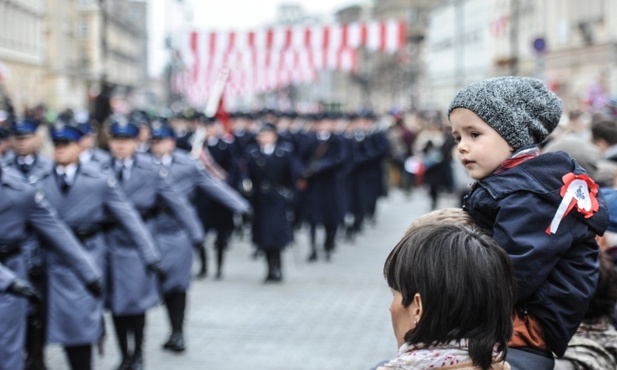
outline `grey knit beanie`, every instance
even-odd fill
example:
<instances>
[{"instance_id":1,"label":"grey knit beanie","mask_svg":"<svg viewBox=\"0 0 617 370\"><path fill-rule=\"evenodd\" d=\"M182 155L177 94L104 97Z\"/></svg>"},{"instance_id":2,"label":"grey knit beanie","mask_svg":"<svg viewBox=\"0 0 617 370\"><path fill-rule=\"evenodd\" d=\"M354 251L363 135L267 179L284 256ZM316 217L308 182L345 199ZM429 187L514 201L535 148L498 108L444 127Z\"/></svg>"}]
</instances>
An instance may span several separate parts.
<instances>
[{"instance_id":1,"label":"grey knit beanie","mask_svg":"<svg viewBox=\"0 0 617 370\"><path fill-rule=\"evenodd\" d=\"M492 78L467 86L459 91L448 108L448 118L453 110L458 107L469 109L481 118L500 134L515 150L524 147L539 144L556 128L560 120L562 112L562 102L560 98L546 87L541 80L533 78L508 76Z\"/></svg>"}]
</instances>

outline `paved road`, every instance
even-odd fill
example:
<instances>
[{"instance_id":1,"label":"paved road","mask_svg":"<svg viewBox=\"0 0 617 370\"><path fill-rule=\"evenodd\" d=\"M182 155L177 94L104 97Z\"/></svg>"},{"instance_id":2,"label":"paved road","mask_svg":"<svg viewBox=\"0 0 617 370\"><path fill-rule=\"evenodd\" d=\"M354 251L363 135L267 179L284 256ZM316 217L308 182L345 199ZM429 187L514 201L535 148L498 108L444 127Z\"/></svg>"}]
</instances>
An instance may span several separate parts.
<instances>
[{"instance_id":1,"label":"paved road","mask_svg":"<svg viewBox=\"0 0 617 370\"><path fill-rule=\"evenodd\" d=\"M194 369L241 370L367 370L380 361L395 357L397 348L392 332L388 309L390 304L391 296L382 274L383 262L411 220L428 211L429 203L423 191L418 191L408 198L395 190L379 203L377 224L366 228L353 243L340 241L330 263L323 260L310 264L305 261L308 251L306 232L299 234L294 246L286 251L283 256L284 282L279 285L262 284L265 273L265 262L251 259L252 249L246 237L244 241L235 239L228 254L224 279L216 282L212 277L193 283L190 291L186 327L187 351L179 356L159 349L169 333L166 312L161 305L148 312L145 352L145 368L149 370ZM95 370L113 370L120 362L110 322L104 357L95 354ZM49 370L68 369L63 353L57 346L49 346L46 353ZM445 198L440 201L439 207L455 206L454 198Z\"/></svg>"}]
</instances>

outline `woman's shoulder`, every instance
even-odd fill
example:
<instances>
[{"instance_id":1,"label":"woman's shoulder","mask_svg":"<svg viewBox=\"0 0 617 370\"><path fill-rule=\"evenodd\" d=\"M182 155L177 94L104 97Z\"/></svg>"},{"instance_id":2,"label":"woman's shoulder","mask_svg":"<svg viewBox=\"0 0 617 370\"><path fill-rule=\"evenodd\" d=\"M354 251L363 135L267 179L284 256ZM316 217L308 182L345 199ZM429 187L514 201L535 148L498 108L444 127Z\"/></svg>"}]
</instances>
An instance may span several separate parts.
<instances>
[{"instance_id":1,"label":"woman's shoulder","mask_svg":"<svg viewBox=\"0 0 617 370\"><path fill-rule=\"evenodd\" d=\"M463 363L461 364L453 365L439 368L442 370L480 370L480 368L476 366L471 363ZM491 368L491 370L511 370L511 368L507 362L501 362L499 363L495 363Z\"/></svg>"},{"instance_id":2,"label":"woman's shoulder","mask_svg":"<svg viewBox=\"0 0 617 370\"><path fill-rule=\"evenodd\" d=\"M377 368L376 370L422 370L413 364L405 361L401 361L401 358L397 358ZM444 367L440 367L437 369L446 370L480 370L480 368L476 366L471 363L461 363L459 364L446 366ZM511 370L510 365L506 362L501 362L499 363L495 363L491 368L491 370Z\"/></svg>"}]
</instances>

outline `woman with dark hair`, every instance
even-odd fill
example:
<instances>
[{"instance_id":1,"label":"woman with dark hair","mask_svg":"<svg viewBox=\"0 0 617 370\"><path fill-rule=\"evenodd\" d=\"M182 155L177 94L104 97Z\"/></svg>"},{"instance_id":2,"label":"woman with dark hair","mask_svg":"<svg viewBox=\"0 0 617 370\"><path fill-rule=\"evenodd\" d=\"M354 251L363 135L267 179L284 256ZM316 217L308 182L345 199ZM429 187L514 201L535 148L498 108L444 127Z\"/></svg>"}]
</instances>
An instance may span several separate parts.
<instances>
[{"instance_id":1,"label":"woman with dark hair","mask_svg":"<svg viewBox=\"0 0 617 370\"><path fill-rule=\"evenodd\" d=\"M512 319L515 296L513 274L509 256L489 236L466 226L452 224L446 225L427 224L416 227L411 227L387 258L384 267L384 275L394 296L390 309L393 328L399 346L398 357L377 370L396 369L400 370L431 369L504 370L511 368L505 361L508 342L513 332Z\"/></svg>"}]
</instances>

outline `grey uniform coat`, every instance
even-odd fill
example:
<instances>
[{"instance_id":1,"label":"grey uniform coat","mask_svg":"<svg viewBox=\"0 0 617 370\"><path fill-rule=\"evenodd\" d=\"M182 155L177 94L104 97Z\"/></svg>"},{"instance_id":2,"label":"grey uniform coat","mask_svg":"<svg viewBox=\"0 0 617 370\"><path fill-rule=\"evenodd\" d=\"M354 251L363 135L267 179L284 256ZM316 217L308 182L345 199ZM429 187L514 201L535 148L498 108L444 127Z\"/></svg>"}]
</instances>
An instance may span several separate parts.
<instances>
[{"instance_id":1,"label":"grey uniform coat","mask_svg":"<svg viewBox=\"0 0 617 370\"><path fill-rule=\"evenodd\" d=\"M78 242L68 228L61 220L40 191L24 182L18 173L9 168L0 168L0 244L3 254L0 262L10 269L19 277L25 280L28 278L25 254L21 250L22 243L29 234L27 228L32 227L34 231L46 241L52 250L60 256L67 266L71 266L82 286L102 278L101 273L91 258L84 253ZM25 342L25 332L27 309L27 301L23 298L0 292L0 370L23 370L23 354Z\"/></svg>"},{"instance_id":2,"label":"grey uniform coat","mask_svg":"<svg viewBox=\"0 0 617 370\"><path fill-rule=\"evenodd\" d=\"M132 240L126 231L117 228L108 234L109 258L111 276L112 312L117 315L127 315L140 314L157 304L160 298L157 291L156 277L145 269L149 264L160 260L160 252L158 248L151 250L141 250L141 255L132 246ZM129 178L120 183L122 190L149 227L150 234L156 241L158 233L155 220L162 212L169 212L189 235L189 240L195 242L203 240L203 231L198 223L185 199L174 191L167 180L168 171L160 168L154 163L151 157L143 155L135 155ZM113 168L113 162L109 161L106 167L110 172Z\"/></svg>"},{"instance_id":3,"label":"grey uniform coat","mask_svg":"<svg viewBox=\"0 0 617 370\"><path fill-rule=\"evenodd\" d=\"M24 181L34 186L44 174L48 173L52 166L52 159L42 154L35 154L35 160L29 168L22 168L17 161L17 157L13 152L13 155L4 158L4 164L18 171ZM30 235L22 244L22 249L26 259L26 263L29 270L34 268L42 270L45 263L44 250L40 249L40 244L36 236L37 235Z\"/></svg>"},{"instance_id":4,"label":"grey uniform coat","mask_svg":"<svg viewBox=\"0 0 617 370\"><path fill-rule=\"evenodd\" d=\"M186 291L190 283L193 253L192 246L203 241L204 236L202 226L198 223L199 233L191 240L186 228L182 225L181 220L169 212L162 212L155 220L156 239L162 255L162 264L167 274L167 279L162 285L163 293ZM226 184L211 177L205 172L199 163L183 152L177 150L173 154L171 164L167 167L162 164L158 164L166 175L167 179L176 192L185 198L188 204L193 205L198 197L204 196L217 201L234 212L243 213L247 212L249 207L248 202ZM197 221L197 211L190 205L187 215L190 219Z\"/></svg>"},{"instance_id":5,"label":"grey uniform coat","mask_svg":"<svg viewBox=\"0 0 617 370\"><path fill-rule=\"evenodd\" d=\"M2 293L6 292L9 287L17 277L13 271L12 271L1 263L0 264L0 293Z\"/></svg>"},{"instance_id":6,"label":"grey uniform coat","mask_svg":"<svg viewBox=\"0 0 617 370\"><path fill-rule=\"evenodd\" d=\"M105 174L92 165L80 165L70 187L64 192L59 188L55 170L43 176L39 182L47 198L62 219L72 230L82 243L84 249L96 262L102 271L106 271L107 250L104 232L109 229L112 222L127 231L132 238L135 245L143 245L144 249L153 248L149 233L137 212L126 199L119 187L116 179ZM65 266L57 253L48 252L47 257L48 290L49 294L48 317L48 341L70 346L94 343L102 336L102 316L104 297L97 298L83 292L83 287L76 283L74 273Z\"/></svg>"}]
</instances>

